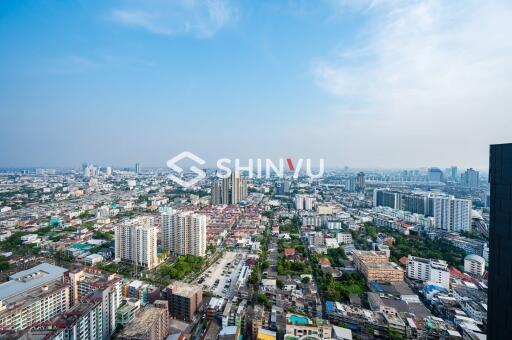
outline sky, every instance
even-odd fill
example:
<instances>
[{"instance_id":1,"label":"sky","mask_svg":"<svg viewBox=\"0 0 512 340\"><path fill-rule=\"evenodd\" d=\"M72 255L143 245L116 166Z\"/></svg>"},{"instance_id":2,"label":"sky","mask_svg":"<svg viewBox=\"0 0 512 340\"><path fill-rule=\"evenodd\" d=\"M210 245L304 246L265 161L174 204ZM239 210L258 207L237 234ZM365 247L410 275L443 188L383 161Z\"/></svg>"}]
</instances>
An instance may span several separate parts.
<instances>
[{"instance_id":1,"label":"sky","mask_svg":"<svg viewBox=\"0 0 512 340\"><path fill-rule=\"evenodd\" d=\"M454 165L487 169L489 144L512 142L512 2L506 1L295 0L230 1L226 0L16 1L0 1L0 166L78 166L84 162L122 167L138 162L143 166L165 166L166 161L182 151L190 151L213 164L217 158L300 158L325 159L325 167L359 167L406 168Z\"/></svg>"}]
</instances>

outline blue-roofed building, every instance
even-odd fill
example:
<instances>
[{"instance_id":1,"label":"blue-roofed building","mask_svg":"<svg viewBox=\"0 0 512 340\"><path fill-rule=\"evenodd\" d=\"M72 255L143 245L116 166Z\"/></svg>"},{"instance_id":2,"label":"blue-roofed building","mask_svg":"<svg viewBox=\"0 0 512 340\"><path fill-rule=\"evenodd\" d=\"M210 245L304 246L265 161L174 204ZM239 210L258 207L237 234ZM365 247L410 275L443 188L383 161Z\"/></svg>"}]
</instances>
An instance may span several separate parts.
<instances>
[{"instance_id":1,"label":"blue-roofed building","mask_svg":"<svg viewBox=\"0 0 512 340\"><path fill-rule=\"evenodd\" d=\"M332 301L326 301L325 306L326 304L326 309L328 313L333 313L335 309L334 304L334 302Z\"/></svg>"}]
</instances>

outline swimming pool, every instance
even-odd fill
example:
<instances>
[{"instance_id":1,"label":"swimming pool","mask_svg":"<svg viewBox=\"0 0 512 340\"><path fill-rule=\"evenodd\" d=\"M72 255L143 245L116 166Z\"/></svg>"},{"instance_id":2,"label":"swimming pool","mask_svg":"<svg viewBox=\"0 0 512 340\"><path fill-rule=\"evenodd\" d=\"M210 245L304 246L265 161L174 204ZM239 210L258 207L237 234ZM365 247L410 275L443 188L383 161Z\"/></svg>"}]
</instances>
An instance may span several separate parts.
<instances>
[{"instance_id":1,"label":"swimming pool","mask_svg":"<svg viewBox=\"0 0 512 340\"><path fill-rule=\"evenodd\" d=\"M310 319L307 317L294 314L293 314L289 316L289 319L290 323L295 324L306 325L310 323Z\"/></svg>"}]
</instances>

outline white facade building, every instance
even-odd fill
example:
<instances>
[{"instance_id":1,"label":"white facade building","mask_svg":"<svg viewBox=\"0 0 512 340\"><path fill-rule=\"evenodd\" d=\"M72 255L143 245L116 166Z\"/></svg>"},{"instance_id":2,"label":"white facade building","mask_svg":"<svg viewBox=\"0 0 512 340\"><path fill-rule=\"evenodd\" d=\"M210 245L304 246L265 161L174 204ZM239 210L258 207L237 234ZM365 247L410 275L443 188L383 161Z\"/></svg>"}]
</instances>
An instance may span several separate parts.
<instances>
[{"instance_id":1,"label":"white facade building","mask_svg":"<svg viewBox=\"0 0 512 340\"><path fill-rule=\"evenodd\" d=\"M171 209L161 213L162 239L162 243L163 249L167 250L177 255L186 255L205 256L206 252L206 245L207 241L206 228L207 220L205 215L197 214L193 212L181 212Z\"/></svg>"},{"instance_id":2,"label":"white facade building","mask_svg":"<svg viewBox=\"0 0 512 340\"><path fill-rule=\"evenodd\" d=\"M310 196L304 195L297 195L295 196L296 204L296 209L299 210L313 210L315 199L315 198Z\"/></svg>"},{"instance_id":3,"label":"white facade building","mask_svg":"<svg viewBox=\"0 0 512 340\"><path fill-rule=\"evenodd\" d=\"M419 280L424 282L427 284L434 284L440 286L444 288L449 289L450 283L450 276L447 264L444 260L428 259L422 258L409 255L408 259L407 270L407 277L415 280Z\"/></svg>"},{"instance_id":4,"label":"white facade building","mask_svg":"<svg viewBox=\"0 0 512 340\"><path fill-rule=\"evenodd\" d=\"M464 270L466 273L482 277L485 271L485 260L483 257L473 254L466 256L464 260Z\"/></svg>"},{"instance_id":5,"label":"white facade building","mask_svg":"<svg viewBox=\"0 0 512 340\"><path fill-rule=\"evenodd\" d=\"M152 217L139 217L124 224L115 226L115 258L119 261L126 261L135 263L139 266L150 269L158 265L157 250L157 229L153 224L154 221Z\"/></svg>"},{"instance_id":6,"label":"white facade building","mask_svg":"<svg viewBox=\"0 0 512 340\"><path fill-rule=\"evenodd\" d=\"M435 227L442 230L459 232L462 231L470 231L471 229L472 217L471 219L472 204L471 200L465 199L458 199L451 196L433 196L429 198L430 209L435 220Z\"/></svg>"}]
</instances>

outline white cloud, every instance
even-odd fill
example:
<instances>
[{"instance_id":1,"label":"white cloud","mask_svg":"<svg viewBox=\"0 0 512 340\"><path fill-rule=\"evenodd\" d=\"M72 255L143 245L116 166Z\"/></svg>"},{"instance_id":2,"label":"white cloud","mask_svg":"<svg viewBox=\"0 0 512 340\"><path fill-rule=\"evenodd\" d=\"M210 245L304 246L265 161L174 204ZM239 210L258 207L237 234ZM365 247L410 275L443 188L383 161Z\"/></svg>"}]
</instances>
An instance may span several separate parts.
<instances>
[{"instance_id":1,"label":"white cloud","mask_svg":"<svg viewBox=\"0 0 512 340\"><path fill-rule=\"evenodd\" d=\"M121 8L116 8L111 11L111 18L115 21L124 25L140 28L155 34L168 35L190 35L202 38L207 38L212 36L224 27L234 23L238 17L238 9L228 0L184 0L168 1L159 0L155 1L133 1Z\"/></svg>"},{"instance_id":2,"label":"white cloud","mask_svg":"<svg viewBox=\"0 0 512 340\"><path fill-rule=\"evenodd\" d=\"M437 160L442 166L454 163L486 167L488 144L511 141L512 107L512 42L509 35L512 30L512 2L440 1L391 2L386 5L372 0L363 10L371 12L368 25L362 29L359 44L338 52L335 57L318 59L312 64L313 74L318 85L329 93L340 98L335 119L345 126L359 126L359 132L347 131L348 137L360 143L361 153L368 157L356 160L367 165L372 164L371 158L379 159L385 150L392 151L383 162L398 165L426 165L425 160ZM345 116L350 113L350 122Z\"/></svg>"}]
</instances>

